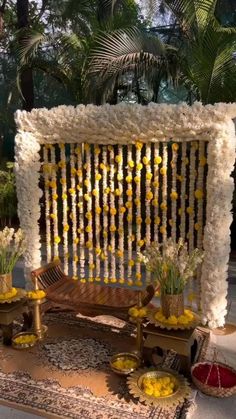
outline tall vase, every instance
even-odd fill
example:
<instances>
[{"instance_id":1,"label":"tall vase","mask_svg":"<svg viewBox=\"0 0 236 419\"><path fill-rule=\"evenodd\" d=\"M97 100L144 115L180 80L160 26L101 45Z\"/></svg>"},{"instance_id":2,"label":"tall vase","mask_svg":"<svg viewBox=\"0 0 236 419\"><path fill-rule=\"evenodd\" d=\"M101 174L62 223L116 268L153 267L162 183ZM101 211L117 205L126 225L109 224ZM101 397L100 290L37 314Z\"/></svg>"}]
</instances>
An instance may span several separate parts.
<instances>
[{"instance_id":1,"label":"tall vase","mask_svg":"<svg viewBox=\"0 0 236 419\"><path fill-rule=\"evenodd\" d=\"M174 295L170 294L161 294L161 301L162 311L163 315L167 318L171 316L175 316L178 317L183 314L184 314L184 297L183 293Z\"/></svg>"},{"instance_id":2,"label":"tall vase","mask_svg":"<svg viewBox=\"0 0 236 419\"><path fill-rule=\"evenodd\" d=\"M0 274L0 294L4 294L10 291L11 291L12 287L12 273L8 273L4 274Z\"/></svg>"}]
</instances>

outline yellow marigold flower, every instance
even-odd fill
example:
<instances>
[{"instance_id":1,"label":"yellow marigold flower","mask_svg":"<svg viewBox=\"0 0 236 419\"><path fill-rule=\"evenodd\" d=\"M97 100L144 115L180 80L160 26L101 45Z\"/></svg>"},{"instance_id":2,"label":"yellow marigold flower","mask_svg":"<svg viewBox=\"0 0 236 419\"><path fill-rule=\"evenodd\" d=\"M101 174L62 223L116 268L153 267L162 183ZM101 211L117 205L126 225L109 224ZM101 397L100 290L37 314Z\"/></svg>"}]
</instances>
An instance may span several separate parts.
<instances>
[{"instance_id":1,"label":"yellow marigold flower","mask_svg":"<svg viewBox=\"0 0 236 419\"><path fill-rule=\"evenodd\" d=\"M52 205L52 201L48 201L48 205L50 209Z\"/></svg>"},{"instance_id":2,"label":"yellow marigold flower","mask_svg":"<svg viewBox=\"0 0 236 419\"><path fill-rule=\"evenodd\" d=\"M146 200L152 200L153 196L153 193L150 191L149 190L146 194Z\"/></svg>"},{"instance_id":3,"label":"yellow marigold flower","mask_svg":"<svg viewBox=\"0 0 236 419\"><path fill-rule=\"evenodd\" d=\"M64 143L60 143L59 146L60 149L65 149L65 144Z\"/></svg>"},{"instance_id":4,"label":"yellow marigold flower","mask_svg":"<svg viewBox=\"0 0 236 419\"><path fill-rule=\"evenodd\" d=\"M166 228L163 226L161 226L160 229L160 233L163 234L166 232Z\"/></svg>"},{"instance_id":5,"label":"yellow marigold flower","mask_svg":"<svg viewBox=\"0 0 236 419\"><path fill-rule=\"evenodd\" d=\"M127 215L127 220L128 222L132 222L132 217L133 219L132 215L128 214L130 215Z\"/></svg>"},{"instance_id":6,"label":"yellow marigold flower","mask_svg":"<svg viewBox=\"0 0 236 419\"><path fill-rule=\"evenodd\" d=\"M111 190L110 191L110 187L106 187L104 190L104 193L109 194Z\"/></svg>"},{"instance_id":7,"label":"yellow marigold flower","mask_svg":"<svg viewBox=\"0 0 236 419\"><path fill-rule=\"evenodd\" d=\"M166 209L167 211L167 207L166 202L162 202L160 205L161 210L165 211Z\"/></svg>"},{"instance_id":8,"label":"yellow marigold flower","mask_svg":"<svg viewBox=\"0 0 236 419\"><path fill-rule=\"evenodd\" d=\"M68 232L70 227L69 226L68 224L65 224L63 228L64 233L65 232Z\"/></svg>"},{"instance_id":9,"label":"yellow marigold flower","mask_svg":"<svg viewBox=\"0 0 236 419\"><path fill-rule=\"evenodd\" d=\"M81 151L80 147L76 147L75 150L75 154L77 154L77 155L81 153Z\"/></svg>"},{"instance_id":10,"label":"yellow marigold flower","mask_svg":"<svg viewBox=\"0 0 236 419\"><path fill-rule=\"evenodd\" d=\"M108 251L111 252L113 251L113 249L111 245L108 245Z\"/></svg>"},{"instance_id":11,"label":"yellow marigold flower","mask_svg":"<svg viewBox=\"0 0 236 419\"><path fill-rule=\"evenodd\" d=\"M132 189L128 189L126 192L127 197L128 196L132 196L133 194L133 193Z\"/></svg>"},{"instance_id":12,"label":"yellow marigold flower","mask_svg":"<svg viewBox=\"0 0 236 419\"><path fill-rule=\"evenodd\" d=\"M143 167L143 164L142 163L138 163L136 167L139 172Z\"/></svg>"},{"instance_id":13,"label":"yellow marigold flower","mask_svg":"<svg viewBox=\"0 0 236 419\"><path fill-rule=\"evenodd\" d=\"M119 283L122 284L126 283L125 282L125 280L126 279L123 278L119 279Z\"/></svg>"},{"instance_id":14,"label":"yellow marigold flower","mask_svg":"<svg viewBox=\"0 0 236 419\"><path fill-rule=\"evenodd\" d=\"M90 147L91 146L87 143L84 144L84 149L87 151L89 151Z\"/></svg>"},{"instance_id":15,"label":"yellow marigold flower","mask_svg":"<svg viewBox=\"0 0 236 419\"><path fill-rule=\"evenodd\" d=\"M51 184L51 182L50 181L46 181L45 184L45 186L49 188Z\"/></svg>"},{"instance_id":16,"label":"yellow marigold flower","mask_svg":"<svg viewBox=\"0 0 236 419\"><path fill-rule=\"evenodd\" d=\"M74 220L74 214L71 212L69 216L71 220Z\"/></svg>"},{"instance_id":17,"label":"yellow marigold flower","mask_svg":"<svg viewBox=\"0 0 236 419\"><path fill-rule=\"evenodd\" d=\"M204 156L202 156L199 161L199 165L203 167L204 166L206 165L207 161L206 157Z\"/></svg>"},{"instance_id":18,"label":"yellow marigold flower","mask_svg":"<svg viewBox=\"0 0 236 419\"><path fill-rule=\"evenodd\" d=\"M178 211L178 215L181 215L182 213L182 208L179 208Z\"/></svg>"},{"instance_id":19,"label":"yellow marigold flower","mask_svg":"<svg viewBox=\"0 0 236 419\"><path fill-rule=\"evenodd\" d=\"M158 207L159 203L158 205L158 201L157 198L155 198L152 200L152 204L154 207Z\"/></svg>"},{"instance_id":20,"label":"yellow marigold flower","mask_svg":"<svg viewBox=\"0 0 236 419\"><path fill-rule=\"evenodd\" d=\"M112 145L108 145L108 149L109 151L113 151L113 146Z\"/></svg>"},{"instance_id":21,"label":"yellow marigold flower","mask_svg":"<svg viewBox=\"0 0 236 419\"><path fill-rule=\"evenodd\" d=\"M129 208L127 209L132 208L132 203L133 202L129 201L125 203L126 208Z\"/></svg>"},{"instance_id":22,"label":"yellow marigold flower","mask_svg":"<svg viewBox=\"0 0 236 419\"><path fill-rule=\"evenodd\" d=\"M107 256L102 252L100 256L102 260L106 260L107 258ZM104 280L105 282L105 277Z\"/></svg>"},{"instance_id":23,"label":"yellow marigold flower","mask_svg":"<svg viewBox=\"0 0 236 419\"><path fill-rule=\"evenodd\" d=\"M131 268L132 267L136 264L135 263L132 259L130 260L129 260L128 264Z\"/></svg>"},{"instance_id":24,"label":"yellow marigold flower","mask_svg":"<svg viewBox=\"0 0 236 419\"><path fill-rule=\"evenodd\" d=\"M103 208L105 212L108 212L109 210L109 206L108 205L104 205Z\"/></svg>"},{"instance_id":25,"label":"yellow marigold flower","mask_svg":"<svg viewBox=\"0 0 236 419\"><path fill-rule=\"evenodd\" d=\"M110 170L110 167L108 165L106 168L107 172L111 171ZM115 170L114 169L114 171L115 171Z\"/></svg>"},{"instance_id":26,"label":"yellow marigold flower","mask_svg":"<svg viewBox=\"0 0 236 419\"><path fill-rule=\"evenodd\" d=\"M96 207L95 210L96 214L101 214L102 211L101 207Z\"/></svg>"},{"instance_id":27,"label":"yellow marigold flower","mask_svg":"<svg viewBox=\"0 0 236 419\"><path fill-rule=\"evenodd\" d=\"M74 240L74 243L77 244L79 243L79 238L77 236Z\"/></svg>"},{"instance_id":28,"label":"yellow marigold flower","mask_svg":"<svg viewBox=\"0 0 236 419\"><path fill-rule=\"evenodd\" d=\"M150 217L146 217L145 222L148 226L149 225L151 224L151 218Z\"/></svg>"},{"instance_id":29,"label":"yellow marigold flower","mask_svg":"<svg viewBox=\"0 0 236 419\"><path fill-rule=\"evenodd\" d=\"M98 255L102 254L101 253L101 248L97 247L95 249L95 253Z\"/></svg>"},{"instance_id":30,"label":"yellow marigold flower","mask_svg":"<svg viewBox=\"0 0 236 419\"><path fill-rule=\"evenodd\" d=\"M135 198L134 201L135 204L138 208L140 206L141 202L139 198Z\"/></svg>"},{"instance_id":31,"label":"yellow marigold flower","mask_svg":"<svg viewBox=\"0 0 236 419\"><path fill-rule=\"evenodd\" d=\"M81 169L78 169L77 172L77 176L80 177L81 177L83 173Z\"/></svg>"},{"instance_id":32,"label":"yellow marigold flower","mask_svg":"<svg viewBox=\"0 0 236 419\"><path fill-rule=\"evenodd\" d=\"M76 192L74 188L69 188L69 190L68 190L71 195L74 195Z\"/></svg>"},{"instance_id":33,"label":"yellow marigold flower","mask_svg":"<svg viewBox=\"0 0 236 419\"><path fill-rule=\"evenodd\" d=\"M134 179L135 183L140 183L141 178L139 177L141 176L135 176Z\"/></svg>"},{"instance_id":34,"label":"yellow marigold flower","mask_svg":"<svg viewBox=\"0 0 236 419\"><path fill-rule=\"evenodd\" d=\"M116 208L112 207L110 210L111 215L116 215L117 211Z\"/></svg>"},{"instance_id":35,"label":"yellow marigold flower","mask_svg":"<svg viewBox=\"0 0 236 419\"><path fill-rule=\"evenodd\" d=\"M89 269L92 270L96 269L95 268L95 264L94 263L90 263L89 265Z\"/></svg>"},{"instance_id":36,"label":"yellow marigold flower","mask_svg":"<svg viewBox=\"0 0 236 419\"><path fill-rule=\"evenodd\" d=\"M78 208L83 208L83 204L84 203L80 202L77 204Z\"/></svg>"},{"instance_id":37,"label":"yellow marigold flower","mask_svg":"<svg viewBox=\"0 0 236 419\"><path fill-rule=\"evenodd\" d=\"M123 258L123 251L119 250L117 250L117 256L121 258L122 256Z\"/></svg>"},{"instance_id":38,"label":"yellow marigold flower","mask_svg":"<svg viewBox=\"0 0 236 419\"><path fill-rule=\"evenodd\" d=\"M98 173L95 175L95 179L98 181L101 180L102 176L100 173Z\"/></svg>"},{"instance_id":39,"label":"yellow marigold flower","mask_svg":"<svg viewBox=\"0 0 236 419\"><path fill-rule=\"evenodd\" d=\"M115 225L111 225L110 227L110 231L113 232L117 231L116 230L116 226Z\"/></svg>"},{"instance_id":40,"label":"yellow marigold flower","mask_svg":"<svg viewBox=\"0 0 236 419\"><path fill-rule=\"evenodd\" d=\"M53 189L57 188L56 187L56 182L55 181L51 181L49 186Z\"/></svg>"},{"instance_id":41,"label":"yellow marigold flower","mask_svg":"<svg viewBox=\"0 0 236 419\"><path fill-rule=\"evenodd\" d=\"M193 208L191 207L187 207L187 209L186 210L189 215L193 214Z\"/></svg>"},{"instance_id":42,"label":"yellow marigold flower","mask_svg":"<svg viewBox=\"0 0 236 419\"><path fill-rule=\"evenodd\" d=\"M127 183L131 183L132 181L132 177L133 176L130 175L126 176L126 181Z\"/></svg>"},{"instance_id":43,"label":"yellow marigold flower","mask_svg":"<svg viewBox=\"0 0 236 419\"><path fill-rule=\"evenodd\" d=\"M136 273L136 279L139 279L140 280L142 276L141 273Z\"/></svg>"},{"instance_id":44,"label":"yellow marigold flower","mask_svg":"<svg viewBox=\"0 0 236 419\"><path fill-rule=\"evenodd\" d=\"M139 226L142 222L142 217L138 216L136 218L136 222Z\"/></svg>"},{"instance_id":45,"label":"yellow marigold flower","mask_svg":"<svg viewBox=\"0 0 236 419\"><path fill-rule=\"evenodd\" d=\"M184 160L185 165L188 165L189 163L189 158L187 156Z\"/></svg>"},{"instance_id":46,"label":"yellow marigold flower","mask_svg":"<svg viewBox=\"0 0 236 419\"><path fill-rule=\"evenodd\" d=\"M91 211L87 211L85 214L85 217L89 220L93 219L92 218L92 214Z\"/></svg>"},{"instance_id":47,"label":"yellow marigold flower","mask_svg":"<svg viewBox=\"0 0 236 419\"><path fill-rule=\"evenodd\" d=\"M74 175L77 173L77 170L74 168L71 169L71 174Z\"/></svg>"},{"instance_id":48,"label":"yellow marigold flower","mask_svg":"<svg viewBox=\"0 0 236 419\"><path fill-rule=\"evenodd\" d=\"M130 168L132 168L136 165L135 164L133 160L129 160L131 161L128 161L128 164Z\"/></svg>"},{"instance_id":49,"label":"yellow marigold flower","mask_svg":"<svg viewBox=\"0 0 236 419\"><path fill-rule=\"evenodd\" d=\"M119 234L123 234L123 230L124 231L122 227L119 227L117 231L118 231Z\"/></svg>"},{"instance_id":50,"label":"yellow marigold flower","mask_svg":"<svg viewBox=\"0 0 236 419\"><path fill-rule=\"evenodd\" d=\"M122 193L122 191L120 189L116 188L115 190L115 194L116 196L120 196Z\"/></svg>"},{"instance_id":51,"label":"yellow marigold flower","mask_svg":"<svg viewBox=\"0 0 236 419\"><path fill-rule=\"evenodd\" d=\"M121 163L122 161L122 155L117 155L116 157L115 155L115 160L117 163Z\"/></svg>"},{"instance_id":52,"label":"yellow marigold flower","mask_svg":"<svg viewBox=\"0 0 236 419\"><path fill-rule=\"evenodd\" d=\"M61 242L61 238L58 236L54 238L54 243L59 244Z\"/></svg>"},{"instance_id":53,"label":"yellow marigold flower","mask_svg":"<svg viewBox=\"0 0 236 419\"><path fill-rule=\"evenodd\" d=\"M162 160L161 156L156 156L154 159L154 163L156 164L160 164L162 161Z\"/></svg>"},{"instance_id":54,"label":"yellow marigold flower","mask_svg":"<svg viewBox=\"0 0 236 419\"><path fill-rule=\"evenodd\" d=\"M154 175L150 172L146 173L146 178L147 180L151 180L153 176Z\"/></svg>"},{"instance_id":55,"label":"yellow marigold flower","mask_svg":"<svg viewBox=\"0 0 236 419\"><path fill-rule=\"evenodd\" d=\"M176 178L177 176L177 181L178 179L181 183L184 179L182 175L179 175L177 174Z\"/></svg>"},{"instance_id":56,"label":"yellow marigold flower","mask_svg":"<svg viewBox=\"0 0 236 419\"><path fill-rule=\"evenodd\" d=\"M133 233L130 237L129 235L129 240L133 242L134 240L135 242L135 236Z\"/></svg>"},{"instance_id":57,"label":"yellow marigold flower","mask_svg":"<svg viewBox=\"0 0 236 419\"><path fill-rule=\"evenodd\" d=\"M135 147L139 150L141 150L143 146L143 143L138 141L135 142Z\"/></svg>"},{"instance_id":58,"label":"yellow marigold flower","mask_svg":"<svg viewBox=\"0 0 236 419\"><path fill-rule=\"evenodd\" d=\"M203 191L201 189L197 189L194 194L195 194L195 198L198 199L202 199L203 197Z\"/></svg>"},{"instance_id":59,"label":"yellow marigold flower","mask_svg":"<svg viewBox=\"0 0 236 419\"><path fill-rule=\"evenodd\" d=\"M167 168L163 166L160 170L161 175L166 175L167 173Z\"/></svg>"},{"instance_id":60,"label":"yellow marigold flower","mask_svg":"<svg viewBox=\"0 0 236 419\"><path fill-rule=\"evenodd\" d=\"M159 183L158 180L154 180L156 181L152 181L154 182L152 183L155 188L158 188L159 187Z\"/></svg>"},{"instance_id":61,"label":"yellow marigold flower","mask_svg":"<svg viewBox=\"0 0 236 419\"><path fill-rule=\"evenodd\" d=\"M141 239L140 241L139 239L137 243L140 248L144 246L144 240Z\"/></svg>"},{"instance_id":62,"label":"yellow marigold flower","mask_svg":"<svg viewBox=\"0 0 236 419\"><path fill-rule=\"evenodd\" d=\"M156 216L154 220L154 223L158 225L160 224L161 220L159 216Z\"/></svg>"},{"instance_id":63,"label":"yellow marigold flower","mask_svg":"<svg viewBox=\"0 0 236 419\"><path fill-rule=\"evenodd\" d=\"M53 200L57 200L58 199L58 195L57 194L53 194L52 196Z\"/></svg>"},{"instance_id":64,"label":"yellow marigold flower","mask_svg":"<svg viewBox=\"0 0 236 419\"><path fill-rule=\"evenodd\" d=\"M142 160L144 165L148 165L150 161L149 160L145 155Z\"/></svg>"},{"instance_id":65,"label":"yellow marigold flower","mask_svg":"<svg viewBox=\"0 0 236 419\"><path fill-rule=\"evenodd\" d=\"M86 240L86 246L89 250L90 249L94 246L93 245L92 241L88 240L87 242Z\"/></svg>"},{"instance_id":66,"label":"yellow marigold flower","mask_svg":"<svg viewBox=\"0 0 236 419\"><path fill-rule=\"evenodd\" d=\"M106 170L106 165L104 163L100 163L99 167L100 167L101 170Z\"/></svg>"},{"instance_id":67,"label":"yellow marigold flower","mask_svg":"<svg viewBox=\"0 0 236 419\"><path fill-rule=\"evenodd\" d=\"M81 234L83 230L80 228L77 229L78 234Z\"/></svg>"},{"instance_id":68,"label":"yellow marigold flower","mask_svg":"<svg viewBox=\"0 0 236 419\"><path fill-rule=\"evenodd\" d=\"M98 189L93 189L92 194L92 195L96 197L99 196L99 192Z\"/></svg>"},{"instance_id":69,"label":"yellow marigold flower","mask_svg":"<svg viewBox=\"0 0 236 419\"><path fill-rule=\"evenodd\" d=\"M101 151L100 147L96 146L94 150L95 154L98 155L102 152Z\"/></svg>"},{"instance_id":70,"label":"yellow marigold flower","mask_svg":"<svg viewBox=\"0 0 236 419\"><path fill-rule=\"evenodd\" d=\"M64 185L66 184L66 178L61 178L60 181L61 184Z\"/></svg>"},{"instance_id":71,"label":"yellow marigold flower","mask_svg":"<svg viewBox=\"0 0 236 419\"><path fill-rule=\"evenodd\" d=\"M170 195L171 199L173 200L177 200L178 198L178 193L176 191L172 191Z\"/></svg>"},{"instance_id":72,"label":"yellow marigold flower","mask_svg":"<svg viewBox=\"0 0 236 419\"><path fill-rule=\"evenodd\" d=\"M129 279L127 283L129 287L130 286L133 286L133 280L131 279Z\"/></svg>"},{"instance_id":73,"label":"yellow marigold flower","mask_svg":"<svg viewBox=\"0 0 236 419\"><path fill-rule=\"evenodd\" d=\"M117 176L117 180L122 180L123 179L123 175L120 173L118 173Z\"/></svg>"},{"instance_id":74,"label":"yellow marigold flower","mask_svg":"<svg viewBox=\"0 0 236 419\"><path fill-rule=\"evenodd\" d=\"M170 226L174 225L173 224L173 220L172 219L168 219L170 220L168 221Z\"/></svg>"},{"instance_id":75,"label":"yellow marigold flower","mask_svg":"<svg viewBox=\"0 0 236 419\"><path fill-rule=\"evenodd\" d=\"M176 143L173 143L172 146L172 150L174 151L178 151L179 147L180 146Z\"/></svg>"},{"instance_id":76,"label":"yellow marigold flower","mask_svg":"<svg viewBox=\"0 0 236 419\"><path fill-rule=\"evenodd\" d=\"M126 212L126 209L123 205L121 208L120 206L119 212L123 214L124 213Z\"/></svg>"},{"instance_id":77,"label":"yellow marigold flower","mask_svg":"<svg viewBox=\"0 0 236 419\"><path fill-rule=\"evenodd\" d=\"M88 187L90 183L89 179L85 179L84 181L84 185L87 187Z\"/></svg>"},{"instance_id":78,"label":"yellow marigold flower","mask_svg":"<svg viewBox=\"0 0 236 419\"><path fill-rule=\"evenodd\" d=\"M66 166L66 162L61 160L61 161L58 162L58 167L61 168L65 168Z\"/></svg>"},{"instance_id":79,"label":"yellow marigold flower","mask_svg":"<svg viewBox=\"0 0 236 419\"><path fill-rule=\"evenodd\" d=\"M77 255L76 254L73 258L74 262L78 262L79 259Z\"/></svg>"},{"instance_id":80,"label":"yellow marigold flower","mask_svg":"<svg viewBox=\"0 0 236 419\"><path fill-rule=\"evenodd\" d=\"M56 220L56 215L52 213L50 214L50 218L54 220L55 218Z\"/></svg>"},{"instance_id":81,"label":"yellow marigold flower","mask_svg":"<svg viewBox=\"0 0 236 419\"><path fill-rule=\"evenodd\" d=\"M92 198L88 195L90 194L84 194L84 197L85 201L88 201Z\"/></svg>"},{"instance_id":82,"label":"yellow marigold flower","mask_svg":"<svg viewBox=\"0 0 236 419\"><path fill-rule=\"evenodd\" d=\"M197 232L200 228L201 226L199 223L195 223L194 227Z\"/></svg>"}]
</instances>

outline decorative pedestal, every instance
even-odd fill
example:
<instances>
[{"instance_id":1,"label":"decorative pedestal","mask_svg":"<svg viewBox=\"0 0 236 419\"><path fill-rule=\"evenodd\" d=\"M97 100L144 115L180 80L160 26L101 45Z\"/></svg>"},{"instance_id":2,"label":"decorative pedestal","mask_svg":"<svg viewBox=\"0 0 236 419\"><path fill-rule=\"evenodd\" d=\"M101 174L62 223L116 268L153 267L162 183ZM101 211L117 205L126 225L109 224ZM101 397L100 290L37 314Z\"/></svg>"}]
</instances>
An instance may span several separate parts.
<instances>
[{"instance_id":1,"label":"decorative pedestal","mask_svg":"<svg viewBox=\"0 0 236 419\"><path fill-rule=\"evenodd\" d=\"M28 303L32 308L33 314L33 330L37 335L40 340L41 340L44 338L47 331L47 326L43 325L41 319L41 315L40 308L41 304L45 302L45 299L39 299L37 300L29 300Z\"/></svg>"},{"instance_id":2,"label":"decorative pedestal","mask_svg":"<svg viewBox=\"0 0 236 419\"><path fill-rule=\"evenodd\" d=\"M164 330L158 327L149 324L144 328L143 332L145 340L144 343L144 347L151 350L157 347L163 350L174 350L179 354L181 362L181 372L189 375L193 357L192 352L197 349L197 342L195 334L195 329L181 330Z\"/></svg>"}]
</instances>

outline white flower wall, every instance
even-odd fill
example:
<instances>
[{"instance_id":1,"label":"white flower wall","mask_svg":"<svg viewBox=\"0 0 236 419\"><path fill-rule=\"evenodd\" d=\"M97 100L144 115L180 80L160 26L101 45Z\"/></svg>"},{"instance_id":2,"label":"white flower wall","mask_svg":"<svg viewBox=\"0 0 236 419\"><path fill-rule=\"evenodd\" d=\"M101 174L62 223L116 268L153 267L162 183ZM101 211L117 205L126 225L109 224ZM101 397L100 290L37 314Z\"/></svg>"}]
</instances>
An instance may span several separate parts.
<instances>
[{"instance_id":1,"label":"white flower wall","mask_svg":"<svg viewBox=\"0 0 236 419\"><path fill-rule=\"evenodd\" d=\"M151 104L146 107L121 103L115 106L106 105L99 107L91 105L85 106L81 105L76 108L63 106L49 110L45 109L34 109L31 113L17 111L16 120L18 131L15 144L15 165L18 200L18 212L22 228L25 233L28 245L25 260L26 275L33 269L39 267L41 262L41 246L39 230L40 207L39 202L42 192L39 185L40 157L39 153L41 145L46 144L74 143L111 144L132 144L137 140L144 143L174 142L201 141L208 141L207 214L203 242L205 256L202 268L201 285L201 295L202 317L204 324L208 323L210 327L223 326L226 313L227 274L230 246L230 232L233 185L232 173L235 157L235 132L232 118L236 118L236 104L225 104L209 105L205 107L198 103L190 107L185 104L177 105L164 105ZM183 214L181 214L181 229L183 222Z\"/></svg>"}]
</instances>

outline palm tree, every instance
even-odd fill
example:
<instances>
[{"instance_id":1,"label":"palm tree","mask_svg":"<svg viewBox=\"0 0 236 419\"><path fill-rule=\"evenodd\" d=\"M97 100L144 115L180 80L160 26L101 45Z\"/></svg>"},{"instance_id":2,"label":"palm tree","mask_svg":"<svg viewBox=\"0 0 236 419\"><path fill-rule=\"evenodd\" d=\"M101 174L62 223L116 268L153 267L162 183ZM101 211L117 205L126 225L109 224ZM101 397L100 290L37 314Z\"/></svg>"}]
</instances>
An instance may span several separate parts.
<instances>
[{"instance_id":1,"label":"palm tree","mask_svg":"<svg viewBox=\"0 0 236 419\"><path fill-rule=\"evenodd\" d=\"M176 58L173 47L162 42L156 37L150 38L150 34L145 31L126 29L117 32L105 33L99 36L95 47L91 55L88 70L88 79L95 81L104 87L105 91L113 86L119 77L128 72L135 71L145 79L154 90L156 82L156 94L153 99L158 101L158 91L162 78L176 80L178 65L180 70L178 82L187 87L189 94L189 101L196 100L201 100L204 104L222 101L230 102L236 100L236 65L235 61L236 41L236 28L222 27L215 15L218 0L162 0L162 4L172 12L175 24L166 33L162 40L171 42L174 47L178 49ZM158 10L153 7L161 6L159 1L151 1L153 10ZM176 36L176 21L178 25L178 32Z\"/></svg>"}]
</instances>

